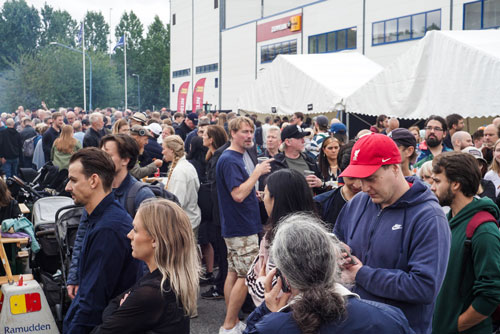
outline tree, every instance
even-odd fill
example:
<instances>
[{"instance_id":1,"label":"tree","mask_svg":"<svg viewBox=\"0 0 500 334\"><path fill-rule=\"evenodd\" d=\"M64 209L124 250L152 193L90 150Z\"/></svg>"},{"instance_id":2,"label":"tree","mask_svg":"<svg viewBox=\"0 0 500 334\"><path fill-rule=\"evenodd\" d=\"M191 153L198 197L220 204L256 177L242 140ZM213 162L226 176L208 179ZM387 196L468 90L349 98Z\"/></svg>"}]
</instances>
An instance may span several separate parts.
<instances>
[{"instance_id":1,"label":"tree","mask_svg":"<svg viewBox=\"0 0 500 334\"><path fill-rule=\"evenodd\" d=\"M107 37L109 33L109 25L105 21L104 17L101 12L88 11L85 17L85 46L87 50L106 52L108 48L107 43Z\"/></svg>"},{"instance_id":2,"label":"tree","mask_svg":"<svg viewBox=\"0 0 500 334\"><path fill-rule=\"evenodd\" d=\"M0 14L0 69L4 69L11 63L17 62L22 54L33 51L37 46L39 36L40 24L40 18L38 12L32 5L30 8L24 0L12 0L4 3L3 8Z\"/></svg>"},{"instance_id":3,"label":"tree","mask_svg":"<svg viewBox=\"0 0 500 334\"><path fill-rule=\"evenodd\" d=\"M41 10L41 17L42 15L41 23L40 46L45 46L52 42L57 42L71 46L75 46L75 40L78 30L76 21L72 19L71 15L66 11L55 10L46 3Z\"/></svg>"},{"instance_id":4,"label":"tree","mask_svg":"<svg viewBox=\"0 0 500 334\"><path fill-rule=\"evenodd\" d=\"M115 30L115 35L118 41L122 35L127 32L127 53L130 50L139 50L141 46L143 39L143 26L139 19L133 11L131 11L130 14L124 13L121 18L120 21Z\"/></svg>"},{"instance_id":5,"label":"tree","mask_svg":"<svg viewBox=\"0 0 500 334\"><path fill-rule=\"evenodd\" d=\"M115 35L118 41L123 34L126 34L127 62L128 83L127 88L127 94L130 101L137 101L137 81L132 79L131 74L134 73L138 74L142 77L141 73L142 63L143 25L132 10L130 13L124 12L115 30ZM123 47L115 49L114 59L120 77L123 83L124 78Z\"/></svg>"},{"instance_id":6,"label":"tree","mask_svg":"<svg viewBox=\"0 0 500 334\"><path fill-rule=\"evenodd\" d=\"M0 77L0 101L1 99L0 111L11 110L18 105L23 105L29 108L38 108L42 100L51 106L83 106L82 65L82 59L81 55L63 48L43 48L36 54L27 54L22 56L17 64ZM117 76L115 67L109 61L109 57L104 53L91 53L93 68L93 107L99 107L116 106L120 104L122 99L122 87ZM89 63L86 67L87 93L89 88Z\"/></svg>"},{"instance_id":7,"label":"tree","mask_svg":"<svg viewBox=\"0 0 500 334\"><path fill-rule=\"evenodd\" d=\"M170 29L169 25L164 26L158 16L155 16L154 22L149 26L147 35L143 43L142 72L142 80L141 89L144 93L141 95L142 99L141 104L148 108L152 108L153 105L158 106L167 106L169 99L170 73L170 66L169 62L170 54Z\"/></svg>"}]
</instances>

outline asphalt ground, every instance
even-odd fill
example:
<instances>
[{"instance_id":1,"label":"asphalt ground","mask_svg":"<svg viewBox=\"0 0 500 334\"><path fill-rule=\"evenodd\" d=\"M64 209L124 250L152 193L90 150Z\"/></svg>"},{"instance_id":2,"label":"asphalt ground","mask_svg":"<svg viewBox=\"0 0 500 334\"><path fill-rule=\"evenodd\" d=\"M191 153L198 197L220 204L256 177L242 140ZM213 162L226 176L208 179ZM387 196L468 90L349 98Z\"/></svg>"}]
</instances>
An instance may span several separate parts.
<instances>
[{"instance_id":1,"label":"asphalt ground","mask_svg":"<svg viewBox=\"0 0 500 334\"><path fill-rule=\"evenodd\" d=\"M226 310L224 299L208 300L202 299L200 294L198 301L198 317L191 319L190 328L190 334L217 334L224 321L225 314ZM207 291L210 287L210 285L206 286L202 286L199 293Z\"/></svg>"}]
</instances>

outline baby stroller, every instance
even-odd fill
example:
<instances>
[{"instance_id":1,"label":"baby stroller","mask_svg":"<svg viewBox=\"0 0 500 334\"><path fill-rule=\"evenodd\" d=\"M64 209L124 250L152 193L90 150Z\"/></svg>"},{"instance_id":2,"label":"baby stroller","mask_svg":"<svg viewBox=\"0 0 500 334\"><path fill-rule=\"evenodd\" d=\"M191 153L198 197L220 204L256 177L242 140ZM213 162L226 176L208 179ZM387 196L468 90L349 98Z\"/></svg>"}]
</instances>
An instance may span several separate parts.
<instances>
[{"instance_id":1,"label":"baby stroller","mask_svg":"<svg viewBox=\"0 0 500 334\"><path fill-rule=\"evenodd\" d=\"M35 279L41 284L50 307L58 324L62 323L63 306L66 298L66 289L63 274L63 265L66 252L62 255L61 241L66 239L77 231L68 234L64 231L71 229L75 224L77 229L82 208L75 206L72 198L61 196L43 197L34 203L33 210L33 219L35 234L41 248L39 252L30 256L30 263ZM72 217L71 223L61 222L69 216L68 215ZM66 214L74 209L76 211L72 214ZM60 229L59 225L67 227ZM61 221L58 225L58 219Z\"/></svg>"}]
</instances>

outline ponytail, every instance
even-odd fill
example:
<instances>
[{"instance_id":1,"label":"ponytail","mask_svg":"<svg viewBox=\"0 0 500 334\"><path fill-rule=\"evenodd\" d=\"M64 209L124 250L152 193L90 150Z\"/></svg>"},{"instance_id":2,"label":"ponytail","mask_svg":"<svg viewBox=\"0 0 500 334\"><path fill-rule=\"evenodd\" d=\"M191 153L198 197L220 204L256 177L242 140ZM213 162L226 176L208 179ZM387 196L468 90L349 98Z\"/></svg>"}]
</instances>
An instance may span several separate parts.
<instances>
[{"instance_id":1,"label":"ponytail","mask_svg":"<svg viewBox=\"0 0 500 334\"><path fill-rule=\"evenodd\" d=\"M315 286L310 289L302 293L291 306L293 317L298 326L303 334L315 334L319 333L320 328L323 324L339 320L344 316L346 311L344 298L339 294L335 292L332 288L326 288L323 286Z\"/></svg>"}]
</instances>

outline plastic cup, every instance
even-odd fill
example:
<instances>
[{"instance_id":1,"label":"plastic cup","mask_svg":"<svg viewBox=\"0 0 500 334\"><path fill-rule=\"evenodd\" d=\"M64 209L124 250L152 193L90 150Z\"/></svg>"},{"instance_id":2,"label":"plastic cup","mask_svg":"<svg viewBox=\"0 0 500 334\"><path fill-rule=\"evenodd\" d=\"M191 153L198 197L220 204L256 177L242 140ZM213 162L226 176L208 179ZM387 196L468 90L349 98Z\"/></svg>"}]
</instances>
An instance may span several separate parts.
<instances>
[{"instance_id":1,"label":"plastic cup","mask_svg":"<svg viewBox=\"0 0 500 334\"><path fill-rule=\"evenodd\" d=\"M269 157L258 157L257 159L259 164L265 161L269 160Z\"/></svg>"}]
</instances>

